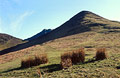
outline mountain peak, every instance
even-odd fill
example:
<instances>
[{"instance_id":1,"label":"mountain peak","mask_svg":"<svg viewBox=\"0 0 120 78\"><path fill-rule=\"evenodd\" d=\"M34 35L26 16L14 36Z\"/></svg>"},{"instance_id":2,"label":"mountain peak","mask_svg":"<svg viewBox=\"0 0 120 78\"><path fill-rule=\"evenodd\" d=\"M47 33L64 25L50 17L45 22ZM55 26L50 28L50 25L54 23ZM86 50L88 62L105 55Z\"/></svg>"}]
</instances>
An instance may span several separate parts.
<instances>
[{"instance_id":1,"label":"mountain peak","mask_svg":"<svg viewBox=\"0 0 120 78\"><path fill-rule=\"evenodd\" d=\"M89 11L82 11L80 12L70 19L71 20L81 20L85 18L83 17L85 17L89 15L99 16Z\"/></svg>"},{"instance_id":2,"label":"mountain peak","mask_svg":"<svg viewBox=\"0 0 120 78\"><path fill-rule=\"evenodd\" d=\"M82 11L80 12L74 16L68 21L70 22L74 22L78 23L82 25L86 25L92 23L100 23L104 21L105 24L105 21L108 22L108 20L92 12L88 11Z\"/></svg>"},{"instance_id":3,"label":"mountain peak","mask_svg":"<svg viewBox=\"0 0 120 78\"><path fill-rule=\"evenodd\" d=\"M84 14L91 13L93 12L87 11L83 10L85 11L78 12Z\"/></svg>"}]
</instances>

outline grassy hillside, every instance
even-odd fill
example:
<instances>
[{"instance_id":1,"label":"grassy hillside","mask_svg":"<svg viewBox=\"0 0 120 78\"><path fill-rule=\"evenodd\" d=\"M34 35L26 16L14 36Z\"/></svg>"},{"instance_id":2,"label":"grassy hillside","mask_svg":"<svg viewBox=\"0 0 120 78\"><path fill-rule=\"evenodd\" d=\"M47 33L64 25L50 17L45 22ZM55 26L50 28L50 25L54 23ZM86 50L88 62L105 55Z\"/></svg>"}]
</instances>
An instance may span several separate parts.
<instances>
[{"instance_id":1,"label":"grassy hillside","mask_svg":"<svg viewBox=\"0 0 120 78\"><path fill-rule=\"evenodd\" d=\"M6 49L17 45L18 44L22 43L22 40L9 35L0 33L0 50Z\"/></svg>"},{"instance_id":2,"label":"grassy hillside","mask_svg":"<svg viewBox=\"0 0 120 78\"><path fill-rule=\"evenodd\" d=\"M11 51L6 54L0 55L0 77L3 78L30 78L39 78L39 76L37 73L37 69L39 69L39 67L42 73L43 77L48 78L120 78L120 32L120 23L118 22L109 20L99 16L91 12L85 11L79 13L73 17L68 21L59 27L42 37L38 38L33 41L20 45L9 50L7 51ZM60 57L62 53L67 52L81 48L85 48L85 63L80 63L69 68L64 70L60 69ZM32 68L21 68L21 61L23 58L32 57L37 54L38 55L41 53L47 53L49 62L46 64L30 67ZM95 60L96 48L106 48L106 53L108 54L108 58L104 60L98 61Z\"/></svg>"},{"instance_id":3,"label":"grassy hillside","mask_svg":"<svg viewBox=\"0 0 120 78\"><path fill-rule=\"evenodd\" d=\"M120 78L120 68L119 70L120 64L120 43L117 42L120 42L119 37L120 39L120 34L115 32L105 33L87 32L84 33L78 34L62 38L47 42L47 43L37 45L20 51L6 54L1 56L0 60L2 60L1 63L5 63L0 65L0 76L4 78L4 77L7 78L17 77L22 78L39 78L39 77L36 71L39 67L41 70L41 71L46 78L71 78L111 78ZM73 66L65 70L61 70L60 67L60 57L61 53L68 51L74 50L79 48L84 46L86 54L86 59L84 64L81 63L77 65L73 65ZM41 65L29 68L23 69L20 68L20 61L23 57L25 58L28 56L32 56L37 53L38 54L44 52L48 54L49 63L44 65ZM98 47L102 47L107 49L108 59L107 59L100 61L95 61L93 57L95 56L96 48Z\"/></svg>"},{"instance_id":4,"label":"grassy hillside","mask_svg":"<svg viewBox=\"0 0 120 78\"><path fill-rule=\"evenodd\" d=\"M5 54L6 53L17 51L23 49L39 44L41 44L48 41L64 37L77 34L80 33L88 32L93 31L99 33L107 33L111 32L118 33L120 32L120 23L116 21L112 21L104 18L94 13L87 11L83 11L79 13L74 16L69 20L63 24L59 27L53 30L49 33L39 37L26 43L16 46L12 48L1 51L1 53Z\"/></svg>"}]
</instances>

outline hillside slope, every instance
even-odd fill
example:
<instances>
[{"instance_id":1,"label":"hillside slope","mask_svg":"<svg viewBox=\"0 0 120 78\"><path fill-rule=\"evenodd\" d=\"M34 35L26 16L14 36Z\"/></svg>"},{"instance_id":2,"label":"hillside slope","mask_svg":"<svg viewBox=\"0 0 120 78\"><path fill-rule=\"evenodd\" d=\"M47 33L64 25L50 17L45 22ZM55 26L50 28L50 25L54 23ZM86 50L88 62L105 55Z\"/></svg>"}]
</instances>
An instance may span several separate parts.
<instances>
[{"instance_id":1,"label":"hillside slope","mask_svg":"<svg viewBox=\"0 0 120 78\"><path fill-rule=\"evenodd\" d=\"M39 44L52 40L63 37L72 35L85 32L92 31L99 33L104 33L115 32L119 32L120 30L120 23L118 22L109 20L102 17L98 15L88 11L83 11L79 13L74 16L69 20L59 27L55 29L49 33L40 37L39 37L36 39L32 40L28 42L17 46L12 48L1 51L2 55L3 54L19 50L29 47L34 45Z\"/></svg>"},{"instance_id":2,"label":"hillside slope","mask_svg":"<svg viewBox=\"0 0 120 78\"><path fill-rule=\"evenodd\" d=\"M14 37L7 34L4 34L0 33L0 50L1 50L15 46L20 43L22 43L22 40Z\"/></svg>"},{"instance_id":3,"label":"hillside slope","mask_svg":"<svg viewBox=\"0 0 120 78\"><path fill-rule=\"evenodd\" d=\"M35 40L34 39L34 43L41 43L51 40L67 36L72 35L79 33L90 31L103 32L119 31L120 27L120 23L119 22L111 21L100 16L88 11L83 11L74 16L69 20L59 27L54 30L48 34L42 37L40 37Z\"/></svg>"},{"instance_id":4,"label":"hillside slope","mask_svg":"<svg viewBox=\"0 0 120 78\"><path fill-rule=\"evenodd\" d=\"M120 28L119 22L112 21L105 19L104 18L90 12L83 11L78 14L60 27L59 27L48 34L39 38L34 41L19 45L19 46L8 49L10 53L0 55L0 77L3 78L12 78L16 77L23 78L39 78L38 73L35 71L40 68L41 73L42 71L42 76L46 78L120 78L120 39L119 26ZM69 52L81 48L79 47L84 47L85 49L85 63L80 63L71 67L67 69L63 70L60 69L60 63L61 59L60 58L61 54L65 52ZM24 69L20 68L21 66L21 61L22 59L27 57L31 57L36 54L39 55L39 53L47 53L49 61L48 63L44 65L34 66L30 68L26 68ZM104 60L98 61L95 60L96 47L97 48L106 48L106 52L108 56L108 58ZM71 21L79 19L78 23L82 24L80 25L79 25L74 21L72 24ZM71 32L67 33L68 30L72 30ZM79 31L82 27L83 25L83 30ZM66 23L70 23L70 24L66 25ZM84 28L88 28L87 30ZM63 28L66 27L67 29ZM44 39L44 40L41 39L45 38ZM43 44L38 44L41 43ZM17 50L19 51L14 51ZM10 52L13 51L15 52Z\"/></svg>"},{"instance_id":5,"label":"hillside slope","mask_svg":"<svg viewBox=\"0 0 120 78\"><path fill-rule=\"evenodd\" d=\"M120 78L120 68L119 70L120 64L120 43L117 42L120 42L120 33L116 32L102 33L98 33L90 31L91 32L86 32L73 35L61 38L51 41L41 44L37 45L21 50L14 52L13 52L6 54L0 56L0 77L10 78L16 77L25 78L39 78L39 77L36 71L39 67L40 68L42 73L43 73L43 77L48 78L111 78ZM84 64L79 63L81 64L74 65L68 69L64 70L61 70L60 67L60 56L63 52L67 52L78 49L81 47L84 47L85 49L85 59L86 59ZM21 59L25 58L29 56L31 57L36 54L40 54L38 53L47 53L49 61L49 63L44 65L41 65L33 67L26 69L21 69ZM94 61L95 54L96 50L98 47L106 48L107 49L108 59L107 59L100 61Z\"/></svg>"}]
</instances>

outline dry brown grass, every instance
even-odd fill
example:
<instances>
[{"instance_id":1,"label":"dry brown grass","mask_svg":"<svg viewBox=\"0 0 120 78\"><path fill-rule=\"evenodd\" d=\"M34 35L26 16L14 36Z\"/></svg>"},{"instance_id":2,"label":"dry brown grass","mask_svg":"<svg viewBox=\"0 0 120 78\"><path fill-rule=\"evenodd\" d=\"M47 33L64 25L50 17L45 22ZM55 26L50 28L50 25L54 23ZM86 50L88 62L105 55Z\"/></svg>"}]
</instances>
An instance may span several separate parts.
<instances>
[{"instance_id":1,"label":"dry brown grass","mask_svg":"<svg viewBox=\"0 0 120 78\"><path fill-rule=\"evenodd\" d=\"M96 56L96 60L102 60L107 58L106 49L104 48L99 48L98 50L97 48Z\"/></svg>"},{"instance_id":2,"label":"dry brown grass","mask_svg":"<svg viewBox=\"0 0 120 78\"><path fill-rule=\"evenodd\" d=\"M40 69L37 69L37 74L38 74L40 78L43 78L41 73Z\"/></svg>"},{"instance_id":3,"label":"dry brown grass","mask_svg":"<svg viewBox=\"0 0 120 78\"><path fill-rule=\"evenodd\" d=\"M48 59L47 54L43 53L45 54L35 55L35 57L36 65L48 63Z\"/></svg>"},{"instance_id":4,"label":"dry brown grass","mask_svg":"<svg viewBox=\"0 0 120 78\"><path fill-rule=\"evenodd\" d=\"M33 58L29 56L28 58L24 59L21 60L21 67L24 68L28 68L34 66L41 65L39 64L44 64L48 62L47 54L41 54L39 55L35 55L34 58Z\"/></svg>"},{"instance_id":5,"label":"dry brown grass","mask_svg":"<svg viewBox=\"0 0 120 78\"><path fill-rule=\"evenodd\" d=\"M85 53L84 48L83 48L73 51L72 56L72 63L75 64L82 62L83 63L85 59Z\"/></svg>"},{"instance_id":6,"label":"dry brown grass","mask_svg":"<svg viewBox=\"0 0 120 78\"><path fill-rule=\"evenodd\" d=\"M29 56L28 58L24 59L22 59L21 63L21 67L24 68L28 68L32 66L33 66L34 59L33 58Z\"/></svg>"},{"instance_id":7,"label":"dry brown grass","mask_svg":"<svg viewBox=\"0 0 120 78\"><path fill-rule=\"evenodd\" d=\"M85 52L83 48L77 50L75 50L71 52L65 52L65 53L61 55L61 64L62 68L68 68L69 67L73 65L71 64L76 64L82 62L83 63L85 59Z\"/></svg>"},{"instance_id":8,"label":"dry brown grass","mask_svg":"<svg viewBox=\"0 0 120 78\"><path fill-rule=\"evenodd\" d=\"M72 66L71 54L73 53L70 52L66 52L62 54L61 57L61 67L64 69Z\"/></svg>"}]
</instances>

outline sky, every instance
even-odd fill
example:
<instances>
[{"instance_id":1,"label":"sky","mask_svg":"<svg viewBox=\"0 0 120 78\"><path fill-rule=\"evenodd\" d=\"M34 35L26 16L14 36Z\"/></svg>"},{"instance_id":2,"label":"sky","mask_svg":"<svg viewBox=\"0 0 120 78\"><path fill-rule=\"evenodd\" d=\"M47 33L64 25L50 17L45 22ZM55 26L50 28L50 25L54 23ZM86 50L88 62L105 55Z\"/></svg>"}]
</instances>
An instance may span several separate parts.
<instances>
[{"instance_id":1,"label":"sky","mask_svg":"<svg viewBox=\"0 0 120 78\"><path fill-rule=\"evenodd\" d=\"M0 33L5 33L13 36L18 38L25 39L30 37L38 33L44 29L54 29L58 27L64 23L79 12L84 10L93 12L101 16L111 20L120 21L120 0L0 0Z\"/></svg>"}]
</instances>

